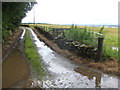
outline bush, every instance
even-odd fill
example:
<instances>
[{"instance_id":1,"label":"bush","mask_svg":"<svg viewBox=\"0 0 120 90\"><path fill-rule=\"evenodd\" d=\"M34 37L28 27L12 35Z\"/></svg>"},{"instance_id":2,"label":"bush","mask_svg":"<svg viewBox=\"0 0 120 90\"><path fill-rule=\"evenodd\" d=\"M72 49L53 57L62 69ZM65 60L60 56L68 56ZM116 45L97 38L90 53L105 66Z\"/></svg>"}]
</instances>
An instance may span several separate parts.
<instances>
[{"instance_id":1,"label":"bush","mask_svg":"<svg viewBox=\"0 0 120 90\"><path fill-rule=\"evenodd\" d=\"M9 33L9 31L7 30L3 30L2 33L2 39L6 41L8 37Z\"/></svg>"}]
</instances>

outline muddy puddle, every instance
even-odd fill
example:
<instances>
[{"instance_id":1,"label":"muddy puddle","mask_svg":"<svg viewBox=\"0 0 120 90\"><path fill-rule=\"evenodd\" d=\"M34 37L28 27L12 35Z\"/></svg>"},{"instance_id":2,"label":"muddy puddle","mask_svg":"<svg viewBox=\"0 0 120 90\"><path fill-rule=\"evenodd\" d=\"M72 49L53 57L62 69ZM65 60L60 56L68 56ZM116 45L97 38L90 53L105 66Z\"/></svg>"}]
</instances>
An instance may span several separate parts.
<instances>
[{"instance_id":1,"label":"muddy puddle","mask_svg":"<svg viewBox=\"0 0 120 90\"><path fill-rule=\"evenodd\" d=\"M33 31L34 30L29 29L31 33L31 38L32 36L33 42L34 42L39 53L42 58L46 71L47 69L48 75L43 78L42 80L43 84L43 88L93 88L97 87L102 88L118 88L118 83L119 79L115 76L111 76L103 73L99 71L91 70L91 69L86 67L79 64L77 64L71 61L57 53L52 50L47 46L46 47L45 43L39 40L36 35ZM79 66L80 69L81 67L81 70L77 71L77 68L75 68Z\"/></svg>"},{"instance_id":2,"label":"muddy puddle","mask_svg":"<svg viewBox=\"0 0 120 90\"><path fill-rule=\"evenodd\" d=\"M27 65L25 60L24 59L20 50L21 43L18 42L16 46L8 56L3 62L2 65L2 88L8 88L12 86L20 81L21 81L25 79L29 76L29 69L28 65Z\"/></svg>"}]
</instances>

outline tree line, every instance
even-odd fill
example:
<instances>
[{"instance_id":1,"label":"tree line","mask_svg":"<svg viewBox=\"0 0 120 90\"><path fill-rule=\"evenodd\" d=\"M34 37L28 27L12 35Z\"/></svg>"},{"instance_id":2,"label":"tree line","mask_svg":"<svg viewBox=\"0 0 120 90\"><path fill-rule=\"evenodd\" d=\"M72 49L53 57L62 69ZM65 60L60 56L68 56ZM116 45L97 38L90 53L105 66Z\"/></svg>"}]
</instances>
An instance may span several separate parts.
<instances>
[{"instance_id":1,"label":"tree line","mask_svg":"<svg viewBox=\"0 0 120 90\"><path fill-rule=\"evenodd\" d=\"M2 37L3 41L6 41L8 36L10 33L10 32L14 32L15 29L20 25L21 21L26 15L27 12L31 10L36 3L37 2L3 2L2 5Z\"/></svg>"}]
</instances>

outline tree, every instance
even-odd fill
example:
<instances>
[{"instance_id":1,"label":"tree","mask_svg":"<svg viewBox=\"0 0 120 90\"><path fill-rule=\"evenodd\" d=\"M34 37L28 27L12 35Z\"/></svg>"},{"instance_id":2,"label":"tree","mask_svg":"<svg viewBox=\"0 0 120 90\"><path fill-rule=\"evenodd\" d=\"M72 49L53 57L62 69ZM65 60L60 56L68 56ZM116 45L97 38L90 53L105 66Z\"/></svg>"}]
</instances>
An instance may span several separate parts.
<instances>
[{"instance_id":1,"label":"tree","mask_svg":"<svg viewBox=\"0 0 120 90\"><path fill-rule=\"evenodd\" d=\"M3 2L2 5L2 36L3 40L7 40L6 39L9 34L9 31L12 31L13 32L17 26L18 27L20 25L21 21L26 15L26 13L32 9L32 7L37 3L35 2Z\"/></svg>"}]
</instances>

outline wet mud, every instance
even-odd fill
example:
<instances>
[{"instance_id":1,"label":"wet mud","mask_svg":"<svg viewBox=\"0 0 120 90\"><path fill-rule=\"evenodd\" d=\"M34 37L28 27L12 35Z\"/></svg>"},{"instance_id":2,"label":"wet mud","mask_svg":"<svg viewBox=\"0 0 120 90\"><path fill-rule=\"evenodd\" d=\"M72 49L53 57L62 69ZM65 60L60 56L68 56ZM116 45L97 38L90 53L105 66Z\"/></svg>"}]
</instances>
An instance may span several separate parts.
<instances>
[{"instance_id":1,"label":"wet mud","mask_svg":"<svg viewBox=\"0 0 120 90\"><path fill-rule=\"evenodd\" d=\"M113 60L109 60L98 62L93 61L95 60L90 59L86 59L81 57L77 55L73 52L69 51L65 49L60 49L59 45L58 47L57 44L53 41L55 40L49 40L43 35L39 33L39 30L35 29L34 30L34 31L37 35L40 40L41 40L49 47L53 50L62 55L63 56L67 57L65 58L69 58L69 59L78 63L94 69L97 70L99 70L107 74L116 75L114 76L119 76L120 78L120 73L119 66L120 62Z\"/></svg>"},{"instance_id":2,"label":"wet mud","mask_svg":"<svg viewBox=\"0 0 120 90\"><path fill-rule=\"evenodd\" d=\"M3 62L2 69L2 79L3 77L2 83L3 83L2 87L5 88L11 87L18 88L41 88L39 87L48 88L96 88L94 87L101 88L118 88L118 84L120 80L118 77L105 74L102 72L92 69L89 68L83 65L82 65L70 60L67 58L59 54L54 51L43 42L39 40L37 36L33 31L32 29L28 28L29 29L31 33L31 37L33 40L34 44L35 44L39 54L42 58L43 63L46 70L47 74L42 80L38 79L34 73L35 72L28 69L30 69L28 65L28 64L23 56L24 56L24 50L23 52L24 46L23 48L24 42L23 38L25 33L24 31L23 34L20 39L17 45ZM42 85L41 87L41 83L42 81Z\"/></svg>"},{"instance_id":3,"label":"wet mud","mask_svg":"<svg viewBox=\"0 0 120 90\"><path fill-rule=\"evenodd\" d=\"M24 56L23 55L24 47L23 49L24 42L23 38L24 36L25 30L23 30L23 33L20 33L13 37L16 38L15 41L13 39L14 46L12 43L12 48L7 51L8 52L10 53L6 53L4 61L2 63L2 88L8 88L12 87L17 84L17 83L26 79L27 79L30 73L29 67L26 61ZM21 30L20 32L22 32Z\"/></svg>"},{"instance_id":4,"label":"wet mud","mask_svg":"<svg viewBox=\"0 0 120 90\"><path fill-rule=\"evenodd\" d=\"M22 56L22 55L19 49L15 48L6 59L3 63L2 68L2 87L4 88L8 88L12 86L18 82L23 80L27 78L29 75L29 68L26 63Z\"/></svg>"},{"instance_id":5,"label":"wet mud","mask_svg":"<svg viewBox=\"0 0 120 90\"><path fill-rule=\"evenodd\" d=\"M119 78L115 76L112 76L105 74L102 72L96 70L90 69L89 68L82 65L74 62L63 56L59 54L54 51L43 42L39 40L37 36L33 31L32 29L28 29L31 31L31 36L35 44L39 54L42 58L44 65L45 68L48 73L49 74L42 79L44 89L45 88L93 88L97 87L102 88L118 88L118 86Z\"/></svg>"}]
</instances>

